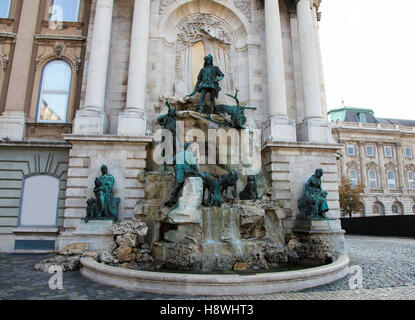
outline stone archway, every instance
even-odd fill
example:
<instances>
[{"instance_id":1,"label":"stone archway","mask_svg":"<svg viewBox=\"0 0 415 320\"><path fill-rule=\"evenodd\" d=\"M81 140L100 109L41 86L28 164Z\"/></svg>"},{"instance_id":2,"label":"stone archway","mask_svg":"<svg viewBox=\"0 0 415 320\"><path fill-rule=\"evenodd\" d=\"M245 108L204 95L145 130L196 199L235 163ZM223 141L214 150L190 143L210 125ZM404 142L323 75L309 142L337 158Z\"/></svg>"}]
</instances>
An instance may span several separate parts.
<instances>
[{"instance_id":1,"label":"stone archway","mask_svg":"<svg viewBox=\"0 0 415 320\"><path fill-rule=\"evenodd\" d=\"M235 50L235 44L232 32L221 20L214 16L202 14L197 14L189 17L182 21L177 28L177 32L175 66L175 90L174 95L181 96L188 94L193 90L197 74L203 65L203 61L199 53L196 58L201 61L195 61L194 56L196 52L195 48L199 51L203 50L203 56L210 54L214 57L214 64L218 66L226 76L221 83L222 91L222 96L219 100L224 100L224 93L233 93L235 89L235 70L234 66Z\"/></svg>"},{"instance_id":2,"label":"stone archway","mask_svg":"<svg viewBox=\"0 0 415 320\"><path fill-rule=\"evenodd\" d=\"M158 28L158 35L162 42L164 47L162 60L163 70L161 96L183 96L191 92L194 78L191 68L192 47L196 44L202 42L206 54L212 54L215 60L214 64L220 67L225 74L225 79L221 81L222 90L220 93L218 103L224 103L228 99L225 93L235 94L235 88L241 91L239 97L241 103L248 102L250 96L249 75L248 35L250 28L250 22L246 15L232 3L209 0L178 0L168 4L160 11L162 15Z\"/></svg>"}]
</instances>

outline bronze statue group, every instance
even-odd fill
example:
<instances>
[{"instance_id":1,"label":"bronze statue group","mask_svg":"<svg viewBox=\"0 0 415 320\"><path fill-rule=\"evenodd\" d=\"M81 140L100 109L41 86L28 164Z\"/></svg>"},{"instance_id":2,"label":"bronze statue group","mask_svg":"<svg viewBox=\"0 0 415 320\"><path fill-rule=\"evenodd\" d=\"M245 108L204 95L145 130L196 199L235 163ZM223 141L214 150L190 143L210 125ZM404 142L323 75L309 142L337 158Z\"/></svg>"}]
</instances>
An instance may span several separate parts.
<instances>
[{"instance_id":1,"label":"bronze statue group","mask_svg":"<svg viewBox=\"0 0 415 320\"><path fill-rule=\"evenodd\" d=\"M180 191L188 177L200 177L203 181L203 204L207 206L221 206L224 198L229 188L233 188L232 193L233 199L238 197L237 188L238 174L235 170L231 170L227 173L219 176L200 171L196 156L190 147L191 143L185 143L183 151L175 155L173 161L175 168L175 186L170 198L164 205L172 208L177 202ZM215 101L221 88L219 83L225 76L218 67L213 65L213 57L209 55L204 58L204 66L199 73L194 91L186 97L194 96L197 92L201 94L197 112L203 114L226 114L231 117L231 121L222 124L238 129L245 129L246 118L244 114L244 109L257 109L248 107L240 107L238 97L238 89L235 96L228 95L238 102L236 106L216 105ZM114 177L108 173L108 166L102 165L101 170L102 176L95 178L94 197L87 200L87 213L85 221L100 219L110 219L116 221L118 217L118 207L121 199L113 196ZM302 197L298 201L298 206L300 210L300 218L327 219L326 213L329 209L326 198L328 194L321 187L322 169L317 169L315 173L305 184ZM176 111L167 101L168 113L159 116L157 120L158 124L171 132L173 137L173 150L176 151L176 124L177 116ZM258 194L257 180L255 175L248 175L245 188L239 194L239 200L256 200L261 198ZM210 94L210 109L206 110L205 100L208 93ZM164 162L164 172L168 165ZM208 197L205 201L207 191Z\"/></svg>"}]
</instances>

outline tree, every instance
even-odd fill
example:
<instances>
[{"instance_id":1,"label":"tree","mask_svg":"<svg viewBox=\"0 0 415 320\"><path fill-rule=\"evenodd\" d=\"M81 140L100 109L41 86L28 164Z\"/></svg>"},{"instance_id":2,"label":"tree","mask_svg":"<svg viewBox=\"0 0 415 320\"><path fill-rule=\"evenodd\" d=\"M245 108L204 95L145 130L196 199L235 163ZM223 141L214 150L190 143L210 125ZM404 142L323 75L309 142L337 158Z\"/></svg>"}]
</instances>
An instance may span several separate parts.
<instances>
[{"instance_id":1,"label":"tree","mask_svg":"<svg viewBox=\"0 0 415 320\"><path fill-rule=\"evenodd\" d=\"M341 183L339 187L339 193L340 207L346 215L347 213L351 219L353 213L361 211L363 209L362 207L360 195L364 192L364 184L359 183L355 186L353 186L349 178L344 175L341 180Z\"/></svg>"}]
</instances>

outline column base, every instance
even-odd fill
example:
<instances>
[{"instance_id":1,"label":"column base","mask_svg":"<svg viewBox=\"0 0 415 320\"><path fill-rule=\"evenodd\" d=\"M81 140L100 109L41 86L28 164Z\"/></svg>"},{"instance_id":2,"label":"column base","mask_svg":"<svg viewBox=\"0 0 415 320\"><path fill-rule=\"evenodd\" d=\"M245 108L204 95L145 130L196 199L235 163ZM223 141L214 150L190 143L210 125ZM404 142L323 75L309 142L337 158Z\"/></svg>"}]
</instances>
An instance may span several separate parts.
<instances>
[{"instance_id":1,"label":"column base","mask_svg":"<svg viewBox=\"0 0 415 320\"><path fill-rule=\"evenodd\" d=\"M26 115L22 112L4 112L0 118L0 140L5 138L11 140L20 141L25 138L26 128Z\"/></svg>"},{"instance_id":2,"label":"column base","mask_svg":"<svg viewBox=\"0 0 415 320\"><path fill-rule=\"evenodd\" d=\"M264 128L264 132L263 136L265 141L282 142L296 142L296 130L295 121L289 119L285 117L271 116L267 121Z\"/></svg>"},{"instance_id":3,"label":"column base","mask_svg":"<svg viewBox=\"0 0 415 320\"><path fill-rule=\"evenodd\" d=\"M308 142L329 144L333 143L332 132L331 134L331 129L328 122L320 119L308 119L302 123L297 126L297 130L298 140L301 141Z\"/></svg>"},{"instance_id":4,"label":"column base","mask_svg":"<svg viewBox=\"0 0 415 320\"><path fill-rule=\"evenodd\" d=\"M143 113L126 111L119 115L118 122L118 135L123 136L145 136L147 126L147 122Z\"/></svg>"},{"instance_id":5,"label":"column base","mask_svg":"<svg viewBox=\"0 0 415 320\"><path fill-rule=\"evenodd\" d=\"M73 131L74 134L89 135L101 135L107 133L108 127L108 118L107 114L103 111L88 110L84 109L85 110L78 110L75 117Z\"/></svg>"}]
</instances>

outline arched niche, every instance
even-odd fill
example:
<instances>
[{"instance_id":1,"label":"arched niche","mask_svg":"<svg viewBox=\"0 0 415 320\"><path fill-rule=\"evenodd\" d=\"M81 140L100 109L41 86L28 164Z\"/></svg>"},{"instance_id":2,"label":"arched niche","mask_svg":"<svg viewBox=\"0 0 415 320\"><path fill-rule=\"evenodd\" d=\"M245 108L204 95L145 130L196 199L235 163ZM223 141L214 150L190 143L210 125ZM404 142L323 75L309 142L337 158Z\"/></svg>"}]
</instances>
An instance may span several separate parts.
<instances>
[{"instance_id":1,"label":"arched niche","mask_svg":"<svg viewBox=\"0 0 415 320\"><path fill-rule=\"evenodd\" d=\"M19 226L42 227L55 227L57 223L58 204L60 188L60 181L56 176L45 174L28 175L24 178L22 191L19 220Z\"/></svg>"},{"instance_id":2,"label":"arched niche","mask_svg":"<svg viewBox=\"0 0 415 320\"><path fill-rule=\"evenodd\" d=\"M249 62L248 53L248 30L249 22L243 14L226 4L210 0L196 1L182 0L173 3L164 11L158 29L160 38L164 45L162 64L163 64L162 91L161 96L184 96L192 91L196 75L203 66L203 61L198 58L205 54L211 54L214 58L214 64L220 67L225 76L220 84L222 89L219 95L218 103L233 103L234 101L226 96L225 93L235 94L235 88L240 90L239 98L242 103L249 100L249 71L248 67ZM198 65L195 61L195 56L200 60Z\"/></svg>"}]
</instances>

